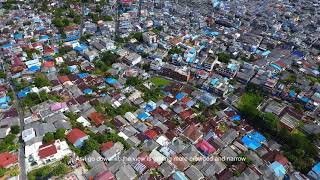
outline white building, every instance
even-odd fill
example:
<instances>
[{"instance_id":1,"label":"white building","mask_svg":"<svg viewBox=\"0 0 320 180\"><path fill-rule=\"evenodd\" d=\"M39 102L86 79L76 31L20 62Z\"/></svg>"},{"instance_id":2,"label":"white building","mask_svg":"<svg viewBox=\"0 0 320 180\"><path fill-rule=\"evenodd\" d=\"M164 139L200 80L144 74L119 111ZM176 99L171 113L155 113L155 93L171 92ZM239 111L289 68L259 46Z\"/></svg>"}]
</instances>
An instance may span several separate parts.
<instances>
[{"instance_id":1,"label":"white building","mask_svg":"<svg viewBox=\"0 0 320 180\"><path fill-rule=\"evenodd\" d=\"M26 142L33 139L34 137L35 139L35 132L33 128L28 128L30 129L23 130L22 133L22 138L24 141L25 142Z\"/></svg>"},{"instance_id":2,"label":"white building","mask_svg":"<svg viewBox=\"0 0 320 180\"><path fill-rule=\"evenodd\" d=\"M130 53L129 55L125 56L124 60L126 64L130 66L134 66L138 64L142 61L142 58L139 54L135 53Z\"/></svg>"},{"instance_id":3,"label":"white building","mask_svg":"<svg viewBox=\"0 0 320 180\"><path fill-rule=\"evenodd\" d=\"M42 144L42 142L37 142L31 145L25 147L25 153L27 165L27 171L29 171L33 169L34 168L38 168L45 165L58 161L62 159L66 156L71 156L72 152L69 147L66 141L55 140L55 141L49 144Z\"/></svg>"}]
</instances>

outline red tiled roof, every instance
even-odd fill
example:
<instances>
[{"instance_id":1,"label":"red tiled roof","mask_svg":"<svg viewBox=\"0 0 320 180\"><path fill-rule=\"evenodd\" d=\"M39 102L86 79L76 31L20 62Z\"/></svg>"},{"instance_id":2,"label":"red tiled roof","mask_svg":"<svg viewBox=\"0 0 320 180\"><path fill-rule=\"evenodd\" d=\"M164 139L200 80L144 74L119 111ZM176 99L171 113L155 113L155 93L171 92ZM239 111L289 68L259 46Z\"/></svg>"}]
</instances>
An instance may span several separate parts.
<instances>
[{"instance_id":1,"label":"red tiled roof","mask_svg":"<svg viewBox=\"0 0 320 180\"><path fill-rule=\"evenodd\" d=\"M172 97L167 96L163 98L163 101L170 104L174 102L176 99Z\"/></svg>"},{"instance_id":2,"label":"red tiled roof","mask_svg":"<svg viewBox=\"0 0 320 180\"><path fill-rule=\"evenodd\" d=\"M98 180L114 180L115 179L113 175L110 171L104 171L99 173L95 176L95 178L93 179Z\"/></svg>"},{"instance_id":3,"label":"red tiled roof","mask_svg":"<svg viewBox=\"0 0 320 180\"><path fill-rule=\"evenodd\" d=\"M283 68L287 66L280 60L276 61L275 64L277 64L279 66Z\"/></svg>"},{"instance_id":4,"label":"red tiled roof","mask_svg":"<svg viewBox=\"0 0 320 180\"><path fill-rule=\"evenodd\" d=\"M61 83L63 83L69 81L70 81L68 77L69 76L64 75L66 76L59 76L58 78Z\"/></svg>"},{"instance_id":5,"label":"red tiled roof","mask_svg":"<svg viewBox=\"0 0 320 180\"><path fill-rule=\"evenodd\" d=\"M55 66L53 61L47 61L45 62L44 62L43 66L46 67L54 67Z\"/></svg>"},{"instance_id":6,"label":"red tiled roof","mask_svg":"<svg viewBox=\"0 0 320 180\"><path fill-rule=\"evenodd\" d=\"M52 143L48 145L40 146L40 148L38 154L41 159L48 157L57 153L57 149L55 145Z\"/></svg>"},{"instance_id":7,"label":"red tiled roof","mask_svg":"<svg viewBox=\"0 0 320 180\"><path fill-rule=\"evenodd\" d=\"M103 152L109 149L113 146L113 142L109 141L110 142L107 142L101 145L100 151Z\"/></svg>"},{"instance_id":8,"label":"red tiled roof","mask_svg":"<svg viewBox=\"0 0 320 180\"><path fill-rule=\"evenodd\" d=\"M105 119L104 115L98 112L92 112L89 116L88 118L96 124L94 125L100 125L104 123Z\"/></svg>"},{"instance_id":9,"label":"red tiled roof","mask_svg":"<svg viewBox=\"0 0 320 180\"><path fill-rule=\"evenodd\" d=\"M202 150L202 151L210 154L214 152L215 151L216 151L214 147L206 141L204 140L202 140L196 144L196 147Z\"/></svg>"},{"instance_id":10,"label":"red tiled roof","mask_svg":"<svg viewBox=\"0 0 320 180\"><path fill-rule=\"evenodd\" d=\"M190 101L191 99L189 97L185 96L181 101L184 103L186 103Z\"/></svg>"},{"instance_id":11,"label":"red tiled roof","mask_svg":"<svg viewBox=\"0 0 320 180\"><path fill-rule=\"evenodd\" d=\"M139 161L143 164L148 168L150 169L151 168L156 168L160 166L154 161L150 158L149 157L147 153L146 152L142 152L138 157Z\"/></svg>"},{"instance_id":12,"label":"red tiled roof","mask_svg":"<svg viewBox=\"0 0 320 180\"><path fill-rule=\"evenodd\" d=\"M145 136L146 136L151 139L153 139L158 135L156 131L152 130L148 130L144 132Z\"/></svg>"},{"instance_id":13,"label":"red tiled roof","mask_svg":"<svg viewBox=\"0 0 320 180\"><path fill-rule=\"evenodd\" d=\"M185 111L184 111L179 114L179 115L183 120L187 120L186 119L191 117L193 115L193 111L190 109Z\"/></svg>"},{"instance_id":14,"label":"red tiled roof","mask_svg":"<svg viewBox=\"0 0 320 180\"><path fill-rule=\"evenodd\" d=\"M18 162L18 156L16 154L12 154L8 152L4 152L0 154L0 168L5 168L13 164Z\"/></svg>"},{"instance_id":15,"label":"red tiled roof","mask_svg":"<svg viewBox=\"0 0 320 180\"><path fill-rule=\"evenodd\" d=\"M51 47L47 47L45 48L44 49L44 54L49 54L54 53L54 49Z\"/></svg>"},{"instance_id":16,"label":"red tiled roof","mask_svg":"<svg viewBox=\"0 0 320 180\"><path fill-rule=\"evenodd\" d=\"M70 142L73 144L79 139L84 137L87 136L84 132L79 129L75 128L74 130L73 128L67 136L67 138L69 141Z\"/></svg>"},{"instance_id":17,"label":"red tiled roof","mask_svg":"<svg viewBox=\"0 0 320 180\"><path fill-rule=\"evenodd\" d=\"M278 153L275 157L275 161L277 161L284 166L286 166L289 161L288 160L286 157L279 153L279 155Z\"/></svg>"}]
</instances>

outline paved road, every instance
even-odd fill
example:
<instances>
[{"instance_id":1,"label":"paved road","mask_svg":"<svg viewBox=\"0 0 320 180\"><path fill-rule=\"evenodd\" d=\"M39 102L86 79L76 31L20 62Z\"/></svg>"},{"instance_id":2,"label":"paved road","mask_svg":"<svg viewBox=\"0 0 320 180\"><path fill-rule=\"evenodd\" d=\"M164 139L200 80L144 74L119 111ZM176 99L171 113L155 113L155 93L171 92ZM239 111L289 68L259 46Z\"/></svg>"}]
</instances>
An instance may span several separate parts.
<instances>
[{"instance_id":1,"label":"paved road","mask_svg":"<svg viewBox=\"0 0 320 180\"><path fill-rule=\"evenodd\" d=\"M27 180L26 166L25 163L25 145L22 139L22 136L20 136L19 139L19 162L20 172L19 179L22 180ZM20 101L16 94L11 82L12 81L8 81L10 82L10 87L14 93L15 96L14 97L16 101L17 109L19 115L20 123L20 135L24 129L24 111L23 109Z\"/></svg>"}]
</instances>

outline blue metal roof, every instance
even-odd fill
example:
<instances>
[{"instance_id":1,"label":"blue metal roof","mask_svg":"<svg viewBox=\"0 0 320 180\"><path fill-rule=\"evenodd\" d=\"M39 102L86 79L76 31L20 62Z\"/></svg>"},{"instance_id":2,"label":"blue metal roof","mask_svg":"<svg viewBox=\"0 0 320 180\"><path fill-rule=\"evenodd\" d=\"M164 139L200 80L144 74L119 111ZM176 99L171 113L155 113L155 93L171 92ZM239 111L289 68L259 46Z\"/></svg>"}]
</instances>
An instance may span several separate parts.
<instances>
[{"instance_id":1,"label":"blue metal roof","mask_svg":"<svg viewBox=\"0 0 320 180\"><path fill-rule=\"evenodd\" d=\"M90 75L87 73L81 73L77 74L79 78L83 79L84 78L88 77Z\"/></svg>"},{"instance_id":2,"label":"blue metal roof","mask_svg":"<svg viewBox=\"0 0 320 180\"><path fill-rule=\"evenodd\" d=\"M32 72L39 71L41 69L40 66L30 66L32 67L28 68L28 71L34 71Z\"/></svg>"},{"instance_id":3,"label":"blue metal roof","mask_svg":"<svg viewBox=\"0 0 320 180\"><path fill-rule=\"evenodd\" d=\"M186 95L184 92L181 92L176 95L176 99L180 100L184 98Z\"/></svg>"},{"instance_id":4,"label":"blue metal roof","mask_svg":"<svg viewBox=\"0 0 320 180\"><path fill-rule=\"evenodd\" d=\"M105 79L105 80L108 84L113 85L117 83L117 80L113 78L109 78L111 77Z\"/></svg>"},{"instance_id":5,"label":"blue metal roof","mask_svg":"<svg viewBox=\"0 0 320 180\"><path fill-rule=\"evenodd\" d=\"M318 162L314 167L313 165L312 172L313 170L316 174L320 175L320 162Z\"/></svg>"},{"instance_id":6,"label":"blue metal roof","mask_svg":"<svg viewBox=\"0 0 320 180\"><path fill-rule=\"evenodd\" d=\"M93 90L89 88L85 89L83 91L84 94L92 94L93 92Z\"/></svg>"},{"instance_id":7,"label":"blue metal roof","mask_svg":"<svg viewBox=\"0 0 320 180\"><path fill-rule=\"evenodd\" d=\"M286 170L281 163L280 163L276 161L272 163L269 167L274 171L276 176L281 177L285 175L286 174Z\"/></svg>"},{"instance_id":8,"label":"blue metal roof","mask_svg":"<svg viewBox=\"0 0 320 180\"><path fill-rule=\"evenodd\" d=\"M261 146L263 142L267 141L266 140L266 138L261 134L257 132L253 133L253 132L243 137L241 140L244 144L247 147L253 150L255 150Z\"/></svg>"},{"instance_id":9,"label":"blue metal roof","mask_svg":"<svg viewBox=\"0 0 320 180\"><path fill-rule=\"evenodd\" d=\"M232 117L231 120L236 121L240 121L241 119L240 115L236 115Z\"/></svg>"},{"instance_id":10,"label":"blue metal roof","mask_svg":"<svg viewBox=\"0 0 320 180\"><path fill-rule=\"evenodd\" d=\"M144 112L142 113L141 113L136 117L141 120L145 120L151 115L149 113Z\"/></svg>"}]
</instances>

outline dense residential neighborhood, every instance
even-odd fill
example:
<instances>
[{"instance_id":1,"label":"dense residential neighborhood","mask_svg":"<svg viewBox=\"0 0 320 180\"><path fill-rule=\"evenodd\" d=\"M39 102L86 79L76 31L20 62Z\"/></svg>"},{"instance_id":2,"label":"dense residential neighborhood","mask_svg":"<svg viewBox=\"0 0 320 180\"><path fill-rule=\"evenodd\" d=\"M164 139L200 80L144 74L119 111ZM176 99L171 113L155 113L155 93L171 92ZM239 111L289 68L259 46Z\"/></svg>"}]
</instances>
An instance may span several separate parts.
<instances>
[{"instance_id":1,"label":"dense residential neighborhood","mask_svg":"<svg viewBox=\"0 0 320 180\"><path fill-rule=\"evenodd\" d=\"M236 1L212 0L70 0L1 0L0 8L0 179L21 180L51 179L78 180L158 180L162 179L177 180L248 180L273 179L316 180L320 178L320 3L316 0L304 1L300 0Z\"/></svg>"}]
</instances>

